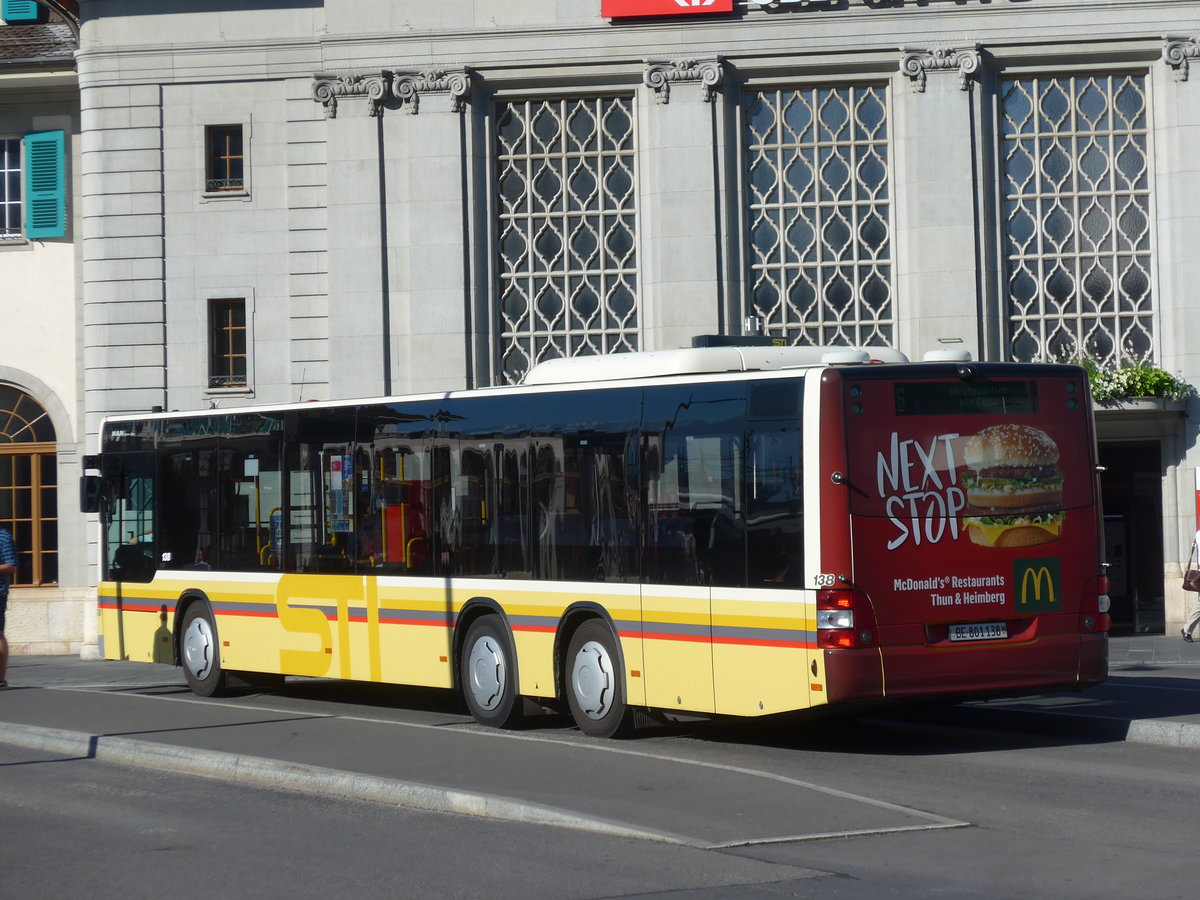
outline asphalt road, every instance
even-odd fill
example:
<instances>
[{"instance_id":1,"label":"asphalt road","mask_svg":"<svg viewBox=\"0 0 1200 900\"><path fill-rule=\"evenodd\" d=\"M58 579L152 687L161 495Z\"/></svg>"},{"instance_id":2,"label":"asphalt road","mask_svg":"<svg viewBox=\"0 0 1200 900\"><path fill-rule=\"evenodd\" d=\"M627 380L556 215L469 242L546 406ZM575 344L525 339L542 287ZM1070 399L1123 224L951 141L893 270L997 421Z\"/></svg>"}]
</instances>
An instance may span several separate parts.
<instances>
[{"instance_id":1,"label":"asphalt road","mask_svg":"<svg viewBox=\"0 0 1200 900\"><path fill-rule=\"evenodd\" d=\"M477 728L446 693L298 681L280 693L206 702L182 692L174 669L49 661L14 670L14 683L43 685L0 694L0 724L23 720L26 728L72 727L94 738L70 754L0 744L0 897L314 896L592 898L631 897L1056 897L1195 896L1194 850L1200 787L1196 750L1074 735L961 729L953 718L701 724L647 731L634 742L593 742L562 722L512 734ZM574 815L578 821L550 826L476 811L468 815L412 807L381 792L368 800L264 788L239 779L190 777L168 767L136 768L106 762L102 751L123 741L189 754L271 751L295 767L319 758L393 782L445 787ZM1192 669L1157 687L1133 674L1120 690L1191 703ZM629 826L638 836L625 836L590 823Z\"/></svg>"}]
</instances>

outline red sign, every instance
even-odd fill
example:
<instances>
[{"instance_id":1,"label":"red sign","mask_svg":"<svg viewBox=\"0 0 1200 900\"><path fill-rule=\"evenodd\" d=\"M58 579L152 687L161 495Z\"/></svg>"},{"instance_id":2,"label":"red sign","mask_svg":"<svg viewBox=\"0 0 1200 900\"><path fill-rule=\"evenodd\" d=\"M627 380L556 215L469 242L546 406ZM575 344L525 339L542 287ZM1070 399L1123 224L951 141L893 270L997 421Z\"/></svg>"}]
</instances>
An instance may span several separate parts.
<instances>
[{"instance_id":1,"label":"red sign","mask_svg":"<svg viewBox=\"0 0 1200 900\"><path fill-rule=\"evenodd\" d=\"M608 18L637 17L681 15L692 15L712 13L728 13L733 11L733 0L601 0L601 16Z\"/></svg>"}]
</instances>

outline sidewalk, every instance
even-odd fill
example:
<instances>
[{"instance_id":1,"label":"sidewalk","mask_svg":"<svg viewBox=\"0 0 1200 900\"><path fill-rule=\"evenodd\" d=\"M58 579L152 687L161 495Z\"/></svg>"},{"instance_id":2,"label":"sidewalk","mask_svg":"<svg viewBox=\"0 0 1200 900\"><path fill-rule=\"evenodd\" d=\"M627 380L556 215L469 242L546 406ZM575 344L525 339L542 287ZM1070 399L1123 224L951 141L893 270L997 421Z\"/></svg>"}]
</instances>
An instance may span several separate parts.
<instances>
[{"instance_id":1,"label":"sidewalk","mask_svg":"<svg viewBox=\"0 0 1200 900\"><path fill-rule=\"evenodd\" d=\"M970 727L1028 731L1100 740L1124 741L1200 749L1200 640L1187 644L1177 632L1172 635L1120 635L1110 639L1109 680L1087 691L967 703L953 709L952 722Z\"/></svg>"},{"instance_id":2,"label":"sidewalk","mask_svg":"<svg viewBox=\"0 0 1200 900\"><path fill-rule=\"evenodd\" d=\"M778 772L759 772L726 765L683 743L590 740L560 722L513 734L477 727L447 693L296 678L280 693L251 695L231 702L207 702L190 695L179 668L55 657L15 657L10 660L10 690L0 693L0 741L59 757L90 758L253 785L388 802L409 807L527 822L710 848L823 837L830 821L838 821L840 833L875 833L960 827L963 823L842 793L831 793ZM876 716L911 729L914 722L937 728L952 726L1057 734L1069 740L1132 741L1200 750L1200 643L1186 645L1180 637L1138 635L1112 638L1110 681L1084 692L970 703L928 711L900 708ZM682 789L648 794L638 786L658 782L680 785ZM716 819L710 814L713 801L732 812Z\"/></svg>"},{"instance_id":3,"label":"sidewalk","mask_svg":"<svg viewBox=\"0 0 1200 900\"><path fill-rule=\"evenodd\" d=\"M1184 641L1178 631L1174 630L1166 635L1134 635L1110 637L1110 667L1114 670L1133 665L1200 665L1200 632L1195 643L1189 644Z\"/></svg>"}]
</instances>

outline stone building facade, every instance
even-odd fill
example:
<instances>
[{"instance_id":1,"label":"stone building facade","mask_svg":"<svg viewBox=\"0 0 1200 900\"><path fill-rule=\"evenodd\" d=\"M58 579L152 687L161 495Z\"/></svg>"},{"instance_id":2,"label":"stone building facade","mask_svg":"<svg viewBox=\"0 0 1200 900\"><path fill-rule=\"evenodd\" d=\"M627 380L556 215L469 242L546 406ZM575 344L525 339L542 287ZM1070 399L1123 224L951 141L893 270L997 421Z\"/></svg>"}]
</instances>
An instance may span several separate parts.
<instances>
[{"instance_id":1,"label":"stone building facade","mask_svg":"<svg viewBox=\"0 0 1200 900\"><path fill-rule=\"evenodd\" d=\"M683 347L696 335L754 328L791 342L891 345L913 356L948 347L993 360L1089 357L1106 366L1146 361L1200 383L1200 357L1190 350L1200 305L1193 293L1200 242L1200 90L1200 1L1174 0L515 0L216 2L179 8L153 0L91 0L83 4L80 51L83 361L89 441L106 413L383 395L507 383L544 357ZM1181 618L1180 563L1196 524L1196 400L1103 411L1099 418L1118 628L1159 631Z\"/></svg>"},{"instance_id":2,"label":"stone building facade","mask_svg":"<svg viewBox=\"0 0 1200 900\"><path fill-rule=\"evenodd\" d=\"M74 59L78 33L73 18L34 3L4 0L0 13L0 525L13 533L19 552L18 575L9 595L6 632L14 654L78 654L88 645L87 630L96 631L89 607L89 533L94 530L79 512L76 487L84 445L82 345L79 223L82 199L78 161L80 110Z\"/></svg>"}]
</instances>

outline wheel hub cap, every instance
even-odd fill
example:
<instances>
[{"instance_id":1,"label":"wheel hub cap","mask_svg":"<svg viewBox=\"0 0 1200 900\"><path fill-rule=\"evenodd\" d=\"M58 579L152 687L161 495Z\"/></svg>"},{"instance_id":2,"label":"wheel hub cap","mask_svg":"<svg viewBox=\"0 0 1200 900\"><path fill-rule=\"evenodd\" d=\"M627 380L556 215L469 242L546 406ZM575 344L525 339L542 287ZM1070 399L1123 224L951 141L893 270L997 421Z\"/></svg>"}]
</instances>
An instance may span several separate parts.
<instances>
[{"instance_id":1,"label":"wheel hub cap","mask_svg":"<svg viewBox=\"0 0 1200 900\"><path fill-rule=\"evenodd\" d=\"M189 671L198 679L202 680L209 674L212 664L213 643L211 630L205 620L197 618L192 621L188 627L183 640L183 660Z\"/></svg>"},{"instance_id":2,"label":"wheel hub cap","mask_svg":"<svg viewBox=\"0 0 1200 900\"><path fill-rule=\"evenodd\" d=\"M611 708L615 683L612 660L603 646L595 641L589 641L582 646L574 659L572 671L572 688L579 708L592 719L601 719Z\"/></svg>"},{"instance_id":3,"label":"wheel hub cap","mask_svg":"<svg viewBox=\"0 0 1200 900\"><path fill-rule=\"evenodd\" d=\"M506 663L502 649L498 645L491 637L482 637L472 646L469 658L469 688L475 702L484 710L494 710L502 700L506 676Z\"/></svg>"}]
</instances>

